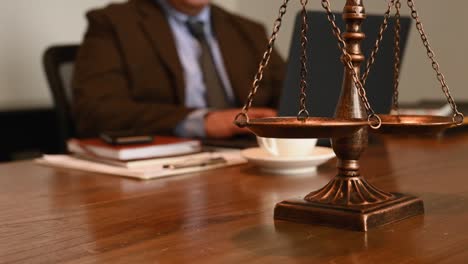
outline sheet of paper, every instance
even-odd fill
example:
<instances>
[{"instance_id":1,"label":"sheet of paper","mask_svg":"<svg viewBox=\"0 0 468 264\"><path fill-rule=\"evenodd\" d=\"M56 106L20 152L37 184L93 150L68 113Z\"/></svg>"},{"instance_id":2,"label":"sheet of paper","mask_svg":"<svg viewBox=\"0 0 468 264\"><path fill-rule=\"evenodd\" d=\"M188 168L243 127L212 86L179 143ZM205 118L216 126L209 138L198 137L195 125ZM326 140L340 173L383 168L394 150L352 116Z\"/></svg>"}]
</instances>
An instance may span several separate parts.
<instances>
[{"instance_id":1,"label":"sheet of paper","mask_svg":"<svg viewBox=\"0 0 468 264\"><path fill-rule=\"evenodd\" d=\"M187 155L179 157L161 159L161 163L142 168L135 168L131 169L105 164L82 159L68 155L45 155L41 158L35 160L38 163L44 165L69 169L114 175L142 179L144 180L188 173L203 171L246 163L248 161L242 157L239 150L224 150L216 152L207 152L205 157L210 158L223 157L227 162L202 166L195 166L176 169L164 168L164 165L178 163L188 161L193 161L193 158L200 159L200 154L194 154L197 156Z\"/></svg>"}]
</instances>

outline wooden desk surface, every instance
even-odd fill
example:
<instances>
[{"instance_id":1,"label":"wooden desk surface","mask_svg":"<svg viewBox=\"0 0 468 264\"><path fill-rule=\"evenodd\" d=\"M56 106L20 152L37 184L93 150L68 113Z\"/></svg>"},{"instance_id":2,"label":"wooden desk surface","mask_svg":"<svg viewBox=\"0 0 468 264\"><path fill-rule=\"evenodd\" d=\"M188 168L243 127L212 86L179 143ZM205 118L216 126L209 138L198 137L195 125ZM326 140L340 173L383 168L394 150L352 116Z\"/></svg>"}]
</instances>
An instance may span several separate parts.
<instances>
[{"instance_id":1,"label":"wooden desk surface","mask_svg":"<svg viewBox=\"0 0 468 264\"><path fill-rule=\"evenodd\" d=\"M245 166L142 182L123 178L42 167L29 162L11 163L0 166L0 263L55 263L59 262L80 263L268 263L398 263L468 263L468 253L468 135L461 134L438 140L426 139L399 139L386 142L386 147L374 147L367 150L362 159L363 172L371 182L385 190L411 193L421 197L425 201L426 214L364 233L273 221L273 206L283 199L303 195L324 185L335 174L334 161L322 166L316 175L298 176L277 176L260 173L250 166Z\"/></svg>"}]
</instances>

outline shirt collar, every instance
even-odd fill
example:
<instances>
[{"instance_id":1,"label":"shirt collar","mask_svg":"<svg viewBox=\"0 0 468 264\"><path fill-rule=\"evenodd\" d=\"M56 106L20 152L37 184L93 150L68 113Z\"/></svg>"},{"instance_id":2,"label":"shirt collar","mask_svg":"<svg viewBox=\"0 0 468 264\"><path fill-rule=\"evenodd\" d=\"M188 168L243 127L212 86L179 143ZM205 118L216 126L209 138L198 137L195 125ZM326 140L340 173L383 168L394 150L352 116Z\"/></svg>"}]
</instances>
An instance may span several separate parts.
<instances>
[{"instance_id":1,"label":"shirt collar","mask_svg":"<svg viewBox=\"0 0 468 264\"><path fill-rule=\"evenodd\" d=\"M208 5L204 8L203 8L201 12L195 16L190 16L179 11L172 7L167 1L168 0L154 0L160 5L164 11L168 16L168 17L173 18L176 22L182 24L180 25L184 25L190 20L196 20L202 22L206 25L205 29L207 34L212 34L211 25L211 9L210 5Z\"/></svg>"}]
</instances>

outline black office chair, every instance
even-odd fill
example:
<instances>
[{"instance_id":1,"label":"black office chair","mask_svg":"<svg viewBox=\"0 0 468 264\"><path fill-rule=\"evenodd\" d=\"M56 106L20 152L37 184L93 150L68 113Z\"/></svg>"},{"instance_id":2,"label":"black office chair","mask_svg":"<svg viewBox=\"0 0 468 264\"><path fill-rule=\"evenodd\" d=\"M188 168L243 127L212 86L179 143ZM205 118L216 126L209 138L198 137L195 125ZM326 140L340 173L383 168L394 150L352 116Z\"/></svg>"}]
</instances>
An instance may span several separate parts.
<instances>
[{"instance_id":1,"label":"black office chair","mask_svg":"<svg viewBox=\"0 0 468 264\"><path fill-rule=\"evenodd\" d=\"M72 89L71 84L74 67L74 63L79 46L77 45L61 45L57 46L50 46L45 52L43 56L43 65L52 94L59 128L59 150L62 154L67 152L66 143L67 139L76 136L76 132L71 108L72 94Z\"/></svg>"}]
</instances>

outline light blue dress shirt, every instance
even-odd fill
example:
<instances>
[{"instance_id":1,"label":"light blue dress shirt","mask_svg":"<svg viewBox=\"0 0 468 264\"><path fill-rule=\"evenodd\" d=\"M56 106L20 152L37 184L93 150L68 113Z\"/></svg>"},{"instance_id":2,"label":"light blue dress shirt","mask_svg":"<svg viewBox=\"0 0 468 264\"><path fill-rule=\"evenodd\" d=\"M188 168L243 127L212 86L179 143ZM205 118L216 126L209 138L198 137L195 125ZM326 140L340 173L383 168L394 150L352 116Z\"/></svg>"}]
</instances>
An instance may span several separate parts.
<instances>
[{"instance_id":1,"label":"light blue dress shirt","mask_svg":"<svg viewBox=\"0 0 468 264\"><path fill-rule=\"evenodd\" d=\"M213 32L211 18L211 9L209 5L204 8L198 15L192 17L178 11L168 4L166 0L155 0L162 8L167 16L168 22L173 34L179 59L183 69L185 84L185 106L197 109L189 114L186 118L175 127L175 134L182 137L205 137L204 117L209 110L207 104L205 93L206 89L203 78L203 74L199 62L199 58L201 54L201 48L199 42L190 32L187 26L187 20L195 20L203 22L205 26L204 29L207 41L211 49L213 59L227 96L229 102L234 106L234 97L231 84L225 68L218 41Z\"/></svg>"}]
</instances>

